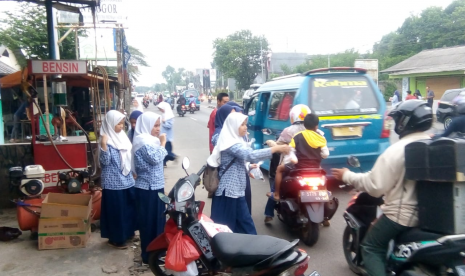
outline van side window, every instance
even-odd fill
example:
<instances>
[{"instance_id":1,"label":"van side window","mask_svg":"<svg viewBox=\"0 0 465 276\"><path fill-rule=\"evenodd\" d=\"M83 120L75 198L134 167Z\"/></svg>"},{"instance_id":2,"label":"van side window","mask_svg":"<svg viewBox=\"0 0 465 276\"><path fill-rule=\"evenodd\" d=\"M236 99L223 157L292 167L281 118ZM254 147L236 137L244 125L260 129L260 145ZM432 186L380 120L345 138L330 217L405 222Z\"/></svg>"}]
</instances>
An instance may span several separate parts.
<instances>
[{"instance_id":1,"label":"van side window","mask_svg":"<svg viewBox=\"0 0 465 276\"><path fill-rule=\"evenodd\" d=\"M254 97L249 105L248 110L248 111L247 115L252 116L254 116L256 112L256 106L258 99L258 97Z\"/></svg>"},{"instance_id":2,"label":"van side window","mask_svg":"<svg viewBox=\"0 0 465 276\"><path fill-rule=\"evenodd\" d=\"M270 106L268 116L268 118L274 120L287 121L289 118L289 113L293 103L295 95L295 92L276 92L272 94Z\"/></svg>"}]
</instances>

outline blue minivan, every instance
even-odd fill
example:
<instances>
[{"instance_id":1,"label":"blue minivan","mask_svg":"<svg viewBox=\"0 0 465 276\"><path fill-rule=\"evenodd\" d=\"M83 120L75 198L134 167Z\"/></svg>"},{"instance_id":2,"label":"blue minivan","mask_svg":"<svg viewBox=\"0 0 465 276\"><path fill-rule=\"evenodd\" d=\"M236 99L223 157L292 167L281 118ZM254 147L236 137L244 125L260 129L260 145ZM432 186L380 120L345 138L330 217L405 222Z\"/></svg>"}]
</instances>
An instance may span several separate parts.
<instances>
[{"instance_id":1,"label":"blue minivan","mask_svg":"<svg viewBox=\"0 0 465 276\"><path fill-rule=\"evenodd\" d=\"M183 96L185 97L187 102L185 103L187 104L189 103L189 99L191 95L195 98L196 108L198 110L200 110L200 94L197 90L193 89L189 89L182 92Z\"/></svg>"},{"instance_id":2,"label":"blue minivan","mask_svg":"<svg viewBox=\"0 0 465 276\"><path fill-rule=\"evenodd\" d=\"M295 104L304 104L309 106L313 113L318 115L320 120L319 128L324 132L330 152L330 156L322 162L322 166L330 177L331 168L347 167L346 163L348 155L356 155L360 161L362 170L367 171L371 169L379 155L389 146L390 122L386 116L386 104L382 94L371 78L366 74L366 70L358 68L338 67L312 70L302 74L279 78L263 84L252 96L244 111L248 116L248 130L251 138L255 138L254 149L265 148L264 141L277 139L284 128L290 126L289 111ZM263 163L263 168L269 169L269 162Z\"/></svg>"}]
</instances>

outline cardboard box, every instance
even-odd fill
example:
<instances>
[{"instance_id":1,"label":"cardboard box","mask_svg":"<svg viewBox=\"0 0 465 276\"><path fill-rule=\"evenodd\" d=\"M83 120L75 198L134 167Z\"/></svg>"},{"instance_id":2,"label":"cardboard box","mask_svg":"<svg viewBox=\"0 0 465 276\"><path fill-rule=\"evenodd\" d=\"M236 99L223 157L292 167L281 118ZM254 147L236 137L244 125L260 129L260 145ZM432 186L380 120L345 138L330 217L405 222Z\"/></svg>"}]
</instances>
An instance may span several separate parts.
<instances>
[{"instance_id":1,"label":"cardboard box","mask_svg":"<svg viewBox=\"0 0 465 276\"><path fill-rule=\"evenodd\" d=\"M73 248L82 248L86 246L91 233L90 223L90 219L77 219L69 218L71 219L61 218L48 218L44 219L40 218L39 223L38 246L39 250Z\"/></svg>"},{"instance_id":2,"label":"cardboard box","mask_svg":"<svg viewBox=\"0 0 465 276\"><path fill-rule=\"evenodd\" d=\"M85 247L90 236L91 231L90 228L91 221L92 199L92 195L85 195L57 194L51 193L47 194L42 204L41 216L39 220L38 239L38 244L39 250L49 249L70 248L76 248Z\"/></svg>"}]
</instances>

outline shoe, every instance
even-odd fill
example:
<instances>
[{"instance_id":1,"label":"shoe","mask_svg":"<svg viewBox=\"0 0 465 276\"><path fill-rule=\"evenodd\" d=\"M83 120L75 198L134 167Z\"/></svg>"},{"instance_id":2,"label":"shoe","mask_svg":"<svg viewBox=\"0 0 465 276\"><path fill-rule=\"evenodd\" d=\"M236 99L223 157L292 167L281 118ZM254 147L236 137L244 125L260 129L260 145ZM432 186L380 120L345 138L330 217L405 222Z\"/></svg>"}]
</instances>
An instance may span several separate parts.
<instances>
[{"instance_id":1,"label":"shoe","mask_svg":"<svg viewBox=\"0 0 465 276\"><path fill-rule=\"evenodd\" d=\"M108 244L113 247L119 249L126 249L129 247L125 244L117 244L110 241L108 241Z\"/></svg>"},{"instance_id":2,"label":"shoe","mask_svg":"<svg viewBox=\"0 0 465 276\"><path fill-rule=\"evenodd\" d=\"M273 217L266 216L264 221L266 225L267 224L268 224L272 222L273 221Z\"/></svg>"},{"instance_id":3,"label":"shoe","mask_svg":"<svg viewBox=\"0 0 465 276\"><path fill-rule=\"evenodd\" d=\"M330 222L330 221L325 219L323 222L323 226L328 227L329 227L331 223Z\"/></svg>"}]
</instances>

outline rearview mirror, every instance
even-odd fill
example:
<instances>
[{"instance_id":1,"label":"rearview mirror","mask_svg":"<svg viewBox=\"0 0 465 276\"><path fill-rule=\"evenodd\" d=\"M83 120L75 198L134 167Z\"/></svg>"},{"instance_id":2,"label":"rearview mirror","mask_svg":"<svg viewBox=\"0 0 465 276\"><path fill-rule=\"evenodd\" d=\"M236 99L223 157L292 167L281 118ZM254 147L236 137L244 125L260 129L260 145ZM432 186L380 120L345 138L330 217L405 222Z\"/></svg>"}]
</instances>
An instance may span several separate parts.
<instances>
[{"instance_id":1,"label":"rearview mirror","mask_svg":"<svg viewBox=\"0 0 465 276\"><path fill-rule=\"evenodd\" d=\"M356 157L352 155L348 157L347 161L348 165L355 168L359 168L360 166L360 162L357 157Z\"/></svg>"},{"instance_id":2,"label":"rearview mirror","mask_svg":"<svg viewBox=\"0 0 465 276\"><path fill-rule=\"evenodd\" d=\"M171 200L170 198L163 193L159 192L158 195L159 197L164 203L169 204L170 204Z\"/></svg>"},{"instance_id":3,"label":"rearview mirror","mask_svg":"<svg viewBox=\"0 0 465 276\"><path fill-rule=\"evenodd\" d=\"M188 157L184 157L182 163L182 167L185 171L186 170L188 169L190 165L190 161Z\"/></svg>"}]
</instances>

